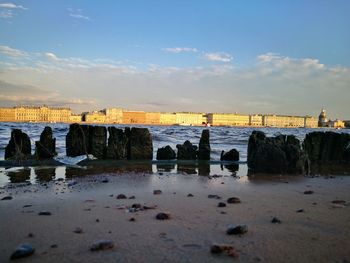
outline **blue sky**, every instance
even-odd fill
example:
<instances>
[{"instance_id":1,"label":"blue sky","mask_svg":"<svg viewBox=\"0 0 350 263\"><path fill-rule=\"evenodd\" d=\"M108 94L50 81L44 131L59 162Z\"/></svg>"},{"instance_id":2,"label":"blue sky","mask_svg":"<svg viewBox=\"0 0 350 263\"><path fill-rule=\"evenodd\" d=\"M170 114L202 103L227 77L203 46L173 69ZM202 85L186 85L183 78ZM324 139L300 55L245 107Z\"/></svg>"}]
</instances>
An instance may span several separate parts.
<instances>
[{"instance_id":1,"label":"blue sky","mask_svg":"<svg viewBox=\"0 0 350 263\"><path fill-rule=\"evenodd\" d=\"M66 104L77 110L95 109L117 106L139 109L168 111L179 110L296 114L317 114L322 106L338 118L350 118L350 112L343 97L349 95L350 39L350 1L297 1L148 1L28 1L0 1L0 88L3 94L0 98L0 105L49 102L53 104ZM37 99L20 96L24 91L38 95ZM43 90L52 96L46 99L39 95ZM103 92L119 94L114 100ZM308 100L299 98L304 95Z\"/></svg>"}]
</instances>

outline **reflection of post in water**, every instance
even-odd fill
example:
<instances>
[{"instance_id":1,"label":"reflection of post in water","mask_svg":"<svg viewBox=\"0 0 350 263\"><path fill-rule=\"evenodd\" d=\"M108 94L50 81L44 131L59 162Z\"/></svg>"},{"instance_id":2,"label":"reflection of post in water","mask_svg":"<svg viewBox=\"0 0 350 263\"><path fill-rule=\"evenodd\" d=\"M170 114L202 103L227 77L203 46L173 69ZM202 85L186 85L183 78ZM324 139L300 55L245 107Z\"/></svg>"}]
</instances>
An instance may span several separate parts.
<instances>
[{"instance_id":1,"label":"reflection of post in water","mask_svg":"<svg viewBox=\"0 0 350 263\"><path fill-rule=\"evenodd\" d=\"M205 162L199 162L198 165L198 175L205 176L209 176L210 174L210 166L209 162L203 161Z\"/></svg>"},{"instance_id":2,"label":"reflection of post in water","mask_svg":"<svg viewBox=\"0 0 350 263\"><path fill-rule=\"evenodd\" d=\"M174 170L175 168L175 164L158 164L156 165L157 169L157 172L170 172Z\"/></svg>"},{"instance_id":3,"label":"reflection of post in water","mask_svg":"<svg viewBox=\"0 0 350 263\"><path fill-rule=\"evenodd\" d=\"M235 176L237 173L239 169L239 164L235 164L223 165L221 163L221 170L223 170L223 168L224 168L231 172L232 173L231 175Z\"/></svg>"},{"instance_id":4,"label":"reflection of post in water","mask_svg":"<svg viewBox=\"0 0 350 263\"><path fill-rule=\"evenodd\" d=\"M177 171L178 173L193 174L197 174L196 168L195 164L184 164L178 163L177 166Z\"/></svg>"},{"instance_id":5,"label":"reflection of post in water","mask_svg":"<svg viewBox=\"0 0 350 263\"><path fill-rule=\"evenodd\" d=\"M11 183L18 183L25 182L30 180L30 176L31 172L30 168L23 168L25 169L20 169L16 171L7 172L7 176L9 177Z\"/></svg>"},{"instance_id":6,"label":"reflection of post in water","mask_svg":"<svg viewBox=\"0 0 350 263\"><path fill-rule=\"evenodd\" d=\"M36 176L36 180L40 182L47 182L55 179L55 174L56 168L54 167L52 168L34 168L34 169Z\"/></svg>"}]
</instances>

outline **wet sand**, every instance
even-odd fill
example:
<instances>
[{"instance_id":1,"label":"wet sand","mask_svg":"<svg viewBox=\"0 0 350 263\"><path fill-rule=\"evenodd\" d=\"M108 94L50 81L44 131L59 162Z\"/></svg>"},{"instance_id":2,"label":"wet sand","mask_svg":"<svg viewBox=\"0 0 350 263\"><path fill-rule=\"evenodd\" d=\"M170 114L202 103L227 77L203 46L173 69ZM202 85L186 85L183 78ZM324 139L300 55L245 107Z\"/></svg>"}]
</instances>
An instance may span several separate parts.
<instances>
[{"instance_id":1,"label":"wet sand","mask_svg":"<svg viewBox=\"0 0 350 263\"><path fill-rule=\"evenodd\" d=\"M0 190L0 199L8 195L13 195L13 200L0 201L0 262L8 262L10 255L20 243L30 243L36 250L32 256L18 260L22 262L350 262L350 177L318 177L314 178L296 177L245 177L237 178L230 176L209 178L203 176L165 173L161 174L126 173L112 176L105 174L75 178L76 184L72 185L72 180L51 182L14 188L5 187ZM210 253L210 246L214 243L231 244L239 254L239 258L233 258L225 254L215 255ZM93 253L89 249L92 243L101 239L114 241L114 248ZM226 235L226 229L229 224L244 224L248 226L248 232L240 236ZM125 207L137 203L150 206L157 205L155 209L133 212L129 212ZM242 202L238 204L229 204L222 208L217 207L218 202L225 202L230 197L239 197ZM160 212L169 212L172 217L168 220L156 220L155 215ZM135 195L135 199L116 199L117 194L124 194L128 197ZM50 211L52 215L39 217L38 213L44 210ZM277 217L283 222L279 224L271 223L272 217ZM221 200L208 198L209 193L220 196ZM332 203L333 199L346 201L345 205ZM78 234L73 232L76 227L82 227L83 233ZM152 194L157 188L163 192L158 195ZM312 190L313 194L307 195L303 193L307 190ZM101 182L108 177L108 182ZM194 197L187 197L190 192ZM34 237L27 237L30 232ZM133 217L134 223L128 220ZM298 213L299 208L305 210Z\"/></svg>"}]
</instances>

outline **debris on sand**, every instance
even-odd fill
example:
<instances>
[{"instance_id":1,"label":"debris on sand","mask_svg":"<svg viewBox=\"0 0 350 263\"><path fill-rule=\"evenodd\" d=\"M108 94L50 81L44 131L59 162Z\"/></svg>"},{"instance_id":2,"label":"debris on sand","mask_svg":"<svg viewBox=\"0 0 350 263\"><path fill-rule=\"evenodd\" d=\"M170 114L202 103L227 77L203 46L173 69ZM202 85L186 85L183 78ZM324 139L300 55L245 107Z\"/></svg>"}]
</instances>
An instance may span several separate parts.
<instances>
[{"instance_id":1,"label":"debris on sand","mask_svg":"<svg viewBox=\"0 0 350 263\"><path fill-rule=\"evenodd\" d=\"M157 214L156 217L157 220L166 220L170 219L170 213L161 212Z\"/></svg>"},{"instance_id":2,"label":"debris on sand","mask_svg":"<svg viewBox=\"0 0 350 263\"><path fill-rule=\"evenodd\" d=\"M11 260L26 257L31 256L35 251L35 250L30 244L26 243L22 244L20 244L13 253L10 258Z\"/></svg>"},{"instance_id":3,"label":"debris on sand","mask_svg":"<svg viewBox=\"0 0 350 263\"><path fill-rule=\"evenodd\" d=\"M229 225L226 231L227 234L230 235L240 235L244 234L248 232L248 227L245 225L231 225L233 224Z\"/></svg>"},{"instance_id":4,"label":"debris on sand","mask_svg":"<svg viewBox=\"0 0 350 263\"><path fill-rule=\"evenodd\" d=\"M90 251L97 251L110 249L114 247L114 245L113 241L107 240L101 240L94 242L90 247Z\"/></svg>"},{"instance_id":5,"label":"debris on sand","mask_svg":"<svg viewBox=\"0 0 350 263\"><path fill-rule=\"evenodd\" d=\"M232 245L226 244L213 244L210 248L210 252L213 254L220 254L224 253L231 257L235 258L239 258L239 254L238 253Z\"/></svg>"},{"instance_id":6,"label":"debris on sand","mask_svg":"<svg viewBox=\"0 0 350 263\"><path fill-rule=\"evenodd\" d=\"M277 224L281 224L283 222L281 220L276 217L273 217L272 221L271 219L271 223Z\"/></svg>"},{"instance_id":7,"label":"debris on sand","mask_svg":"<svg viewBox=\"0 0 350 263\"><path fill-rule=\"evenodd\" d=\"M231 197L227 199L227 203L232 204L242 203L241 202L241 200L237 197Z\"/></svg>"}]
</instances>

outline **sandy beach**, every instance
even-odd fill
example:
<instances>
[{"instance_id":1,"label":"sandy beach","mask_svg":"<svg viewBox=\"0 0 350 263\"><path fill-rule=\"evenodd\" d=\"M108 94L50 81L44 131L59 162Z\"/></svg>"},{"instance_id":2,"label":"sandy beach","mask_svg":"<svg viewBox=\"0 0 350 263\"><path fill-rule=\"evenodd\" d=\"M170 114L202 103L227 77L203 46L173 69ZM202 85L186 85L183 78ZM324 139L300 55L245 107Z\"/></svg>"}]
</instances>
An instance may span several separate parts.
<instances>
[{"instance_id":1,"label":"sandy beach","mask_svg":"<svg viewBox=\"0 0 350 263\"><path fill-rule=\"evenodd\" d=\"M248 177L218 176L210 177L194 175L167 173L149 174L128 172L116 175L106 173L30 185L11 187L11 184L0 189L0 199L10 195L14 199L0 201L0 262L8 262L12 253L20 243L30 243L35 249L35 253L29 257L17 260L21 262L342 262L350 262L350 177L343 176L310 178L299 176L262 176ZM226 254L212 254L209 249L213 243L233 245L238 257L232 257ZM111 240L114 244L113 248L94 252L90 251L91 244L99 240ZM227 235L226 230L229 224L248 226L248 232L241 235ZM161 212L170 213L170 220L157 220L156 215ZM136 211L129 209L134 204L140 204L152 209ZM238 197L242 203L232 204L226 202L229 197ZM280 224L270 223L274 216L281 220ZM118 194L124 194L128 199L117 199ZM49 211L51 215L37 215L42 211ZM208 195L217 195L222 199L208 198ZM218 207L219 202L225 202L227 207ZM162 190L161 194L154 195L153 190ZM342 200L346 203L333 203L334 200ZM305 191L313 191L313 194L304 194ZM83 233L74 233L77 228Z\"/></svg>"}]
</instances>

